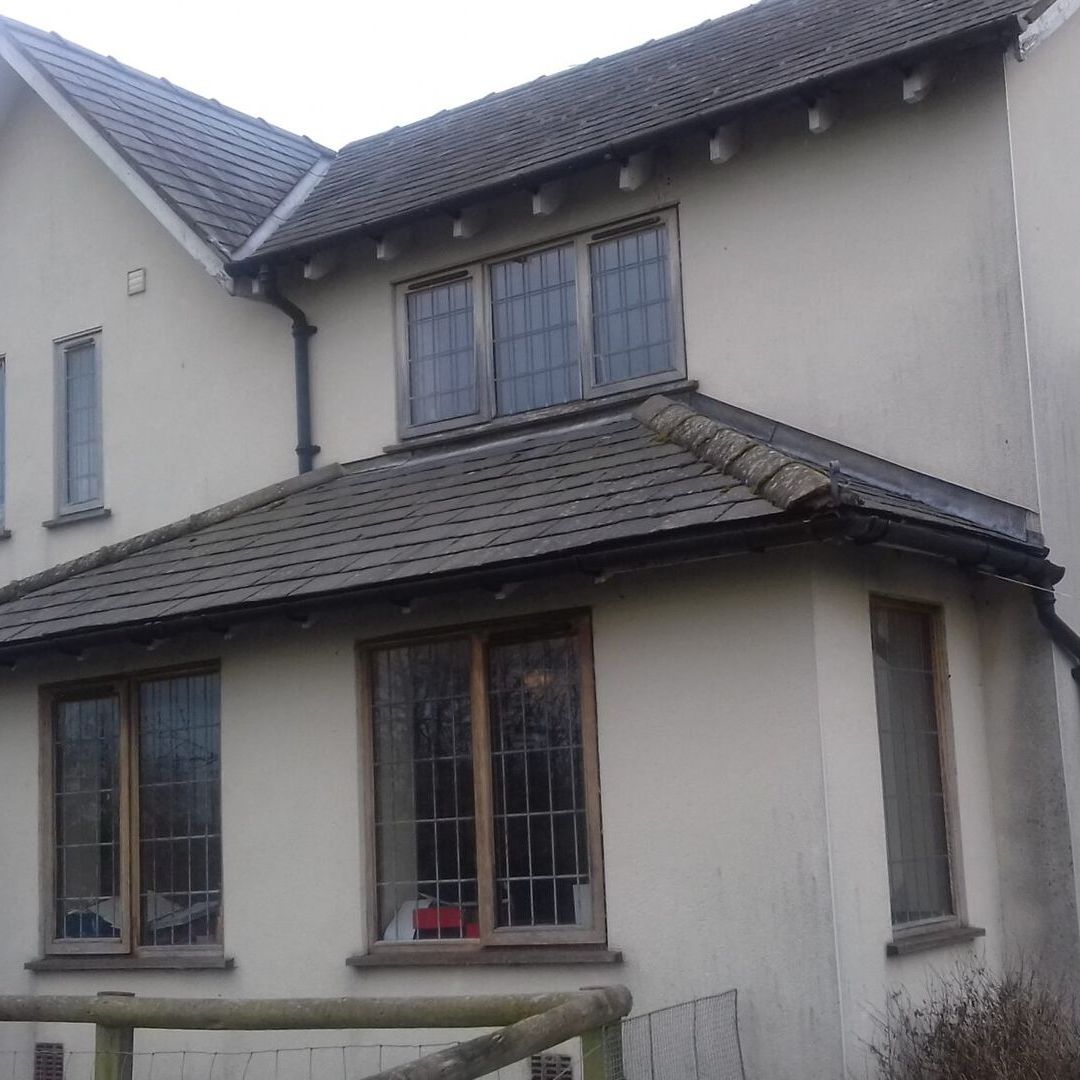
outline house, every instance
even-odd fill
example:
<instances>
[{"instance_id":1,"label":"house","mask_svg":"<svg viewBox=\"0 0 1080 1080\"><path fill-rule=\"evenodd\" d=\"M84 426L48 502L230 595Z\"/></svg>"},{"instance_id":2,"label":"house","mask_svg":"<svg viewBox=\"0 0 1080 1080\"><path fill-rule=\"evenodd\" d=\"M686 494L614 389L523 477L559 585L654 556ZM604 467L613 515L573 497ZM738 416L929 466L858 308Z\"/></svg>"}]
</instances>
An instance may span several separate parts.
<instances>
[{"instance_id":1,"label":"house","mask_svg":"<svg viewBox=\"0 0 1080 1080\"><path fill-rule=\"evenodd\" d=\"M626 983L641 1011L736 987L748 1076L829 1078L866 1073L865 1044L890 993L960 960L1034 958L1047 973L1075 981L1079 961L1080 703L1070 669L1080 661L1075 437L1080 143L1071 105L1080 89L1080 4L999 0L763 0L754 8L347 146L337 153L20 23L0 21L0 337L4 393L4 533L0 554L0 993L315 996L478 992ZM85 1049L86 1032L40 1025L0 1029L0 1048L28 1053L38 1041Z\"/></svg>"}]
</instances>

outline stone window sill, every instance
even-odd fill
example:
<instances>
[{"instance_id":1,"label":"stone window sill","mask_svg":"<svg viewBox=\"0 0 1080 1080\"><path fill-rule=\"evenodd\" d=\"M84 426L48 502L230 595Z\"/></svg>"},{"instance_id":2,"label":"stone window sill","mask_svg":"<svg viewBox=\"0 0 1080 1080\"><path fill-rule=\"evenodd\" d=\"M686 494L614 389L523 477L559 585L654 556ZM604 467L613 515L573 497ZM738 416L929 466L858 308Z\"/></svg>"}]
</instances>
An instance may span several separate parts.
<instances>
[{"instance_id":1,"label":"stone window sill","mask_svg":"<svg viewBox=\"0 0 1080 1080\"><path fill-rule=\"evenodd\" d=\"M90 509L61 514L42 522L42 526L47 529L52 529L91 520L97 520L111 517L111 509L104 507L96 507Z\"/></svg>"},{"instance_id":2,"label":"stone window sill","mask_svg":"<svg viewBox=\"0 0 1080 1080\"><path fill-rule=\"evenodd\" d=\"M23 968L36 972L106 971L116 970L123 971L147 970L152 971L175 970L231 970L235 965L232 957L205 953L200 955L144 956L112 955L56 955L39 958L26 962Z\"/></svg>"},{"instance_id":3,"label":"stone window sill","mask_svg":"<svg viewBox=\"0 0 1080 1080\"><path fill-rule=\"evenodd\" d=\"M399 442L383 447L383 453L396 454L419 449L428 449L485 439L498 434L508 434L566 420L628 407L657 394L675 394L693 391L699 387L697 381L676 376L667 381L660 381L650 385L519 414L499 417L444 431L405 435Z\"/></svg>"},{"instance_id":4,"label":"stone window sill","mask_svg":"<svg viewBox=\"0 0 1080 1080\"><path fill-rule=\"evenodd\" d=\"M422 945L405 945L372 949L369 953L350 956L346 961L347 966L359 968L420 967L451 966L455 967L478 966L585 965L622 964L623 958L622 951L593 946L549 946L483 947L479 946L441 947L426 947Z\"/></svg>"},{"instance_id":5,"label":"stone window sill","mask_svg":"<svg viewBox=\"0 0 1080 1080\"><path fill-rule=\"evenodd\" d=\"M913 932L899 934L890 942L886 944L886 956L897 957L970 942L986 934L985 929L977 927L953 925L944 927L935 927Z\"/></svg>"}]
</instances>

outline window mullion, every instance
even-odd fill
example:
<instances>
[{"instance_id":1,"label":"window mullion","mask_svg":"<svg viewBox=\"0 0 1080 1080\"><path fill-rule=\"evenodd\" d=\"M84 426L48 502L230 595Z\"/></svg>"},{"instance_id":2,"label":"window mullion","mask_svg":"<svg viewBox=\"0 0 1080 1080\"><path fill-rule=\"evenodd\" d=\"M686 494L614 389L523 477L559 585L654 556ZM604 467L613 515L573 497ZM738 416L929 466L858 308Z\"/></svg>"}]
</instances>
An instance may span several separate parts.
<instances>
[{"instance_id":1,"label":"window mullion","mask_svg":"<svg viewBox=\"0 0 1080 1080\"><path fill-rule=\"evenodd\" d=\"M473 266L475 337L478 356L477 367L479 409L481 418L490 421L497 413L497 404L495 380L493 313L490 283L490 264L480 263Z\"/></svg>"},{"instance_id":2,"label":"window mullion","mask_svg":"<svg viewBox=\"0 0 1080 1080\"><path fill-rule=\"evenodd\" d=\"M475 633L471 639L470 689L471 703L473 771L475 798L475 817L477 888L481 940L488 940L495 927L495 885L492 795L491 740L488 703L486 661L486 638Z\"/></svg>"},{"instance_id":3,"label":"window mullion","mask_svg":"<svg viewBox=\"0 0 1080 1080\"><path fill-rule=\"evenodd\" d=\"M583 398L589 398L596 392L592 314L592 280L590 260L590 245L587 237L579 237L575 244L576 266L576 294L578 321L579 359Z\"/></svg>"},{"instance_id":4,"label":"window mullion","mask_svg":"<svg viewBox=\"0 0 1080 1080\"><path fill-rule=\"evenodd\" d=\"M129 685L125 683L117 687L121 713L120 763L120 841L119 850L121 858L120 875L120 895L125 908L121 932L121 940L125 951L134 951L138 935L137 926L137 915L138 878L136 853L138 840L137 800L138 769L137 764L136 727L132 712L132 694Z\"/></svg>"}]
</instances>

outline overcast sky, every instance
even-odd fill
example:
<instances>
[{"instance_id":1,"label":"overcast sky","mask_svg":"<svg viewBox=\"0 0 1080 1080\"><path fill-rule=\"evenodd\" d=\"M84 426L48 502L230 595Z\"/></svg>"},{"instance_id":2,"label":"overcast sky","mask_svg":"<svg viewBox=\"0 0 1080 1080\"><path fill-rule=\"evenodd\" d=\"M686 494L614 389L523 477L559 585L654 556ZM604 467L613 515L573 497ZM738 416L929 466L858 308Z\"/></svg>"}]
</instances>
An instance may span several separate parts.
<instances>
[{"instance_id":1,"label":"overcast sky","mask_svg":"<svg viewBox=\"0 0 1080 1080\"><path fill-rule=\"evenodd\" d=\"M440 0L179 0L0 0L0 13L51 31L143 70L337 148L343 143L563 68L680 30L747 5L748 0L634 0L617 4L610 0Z\"/></svg>"}]
</instances>

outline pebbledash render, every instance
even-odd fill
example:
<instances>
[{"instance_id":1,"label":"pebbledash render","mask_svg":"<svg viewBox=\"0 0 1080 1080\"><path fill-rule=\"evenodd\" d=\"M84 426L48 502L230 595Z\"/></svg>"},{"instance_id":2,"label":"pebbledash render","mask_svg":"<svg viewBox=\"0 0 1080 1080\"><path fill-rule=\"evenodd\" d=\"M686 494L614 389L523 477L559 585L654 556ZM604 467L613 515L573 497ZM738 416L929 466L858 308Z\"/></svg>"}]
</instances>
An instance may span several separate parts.
<instances>
[{"instance_id":1,"label":"pebbledash render","mask_svg":"<svg viewBox=\"0 0 1080 1080\"><path fill-rule=\"evenodd\" d=\"M167 997L336 997L542 991L625 984L639 1013L735 989L745 1076L828 1079L869 1074L866 1048L890 996L960 962L1028 963L1079 988L1080 701L1071 668L1080 663L1080 500L1076 500L1080 261L1080 134L1072 105L1080 91L1080 3L1004 0L765 0L743 11L333 151L26 25L0 18L0 960L0 996L130 992ZM90 1076L89 1028L0 1023L0 1069L27 1080L59 1043L67 1080ZM219 1053L298 1046L296 1034L138 1032L137 1076L174 1067L154 1050ZM306 1033L303 1045L394 1041L371 1033Z\"/></svg>"}]
</instances>

